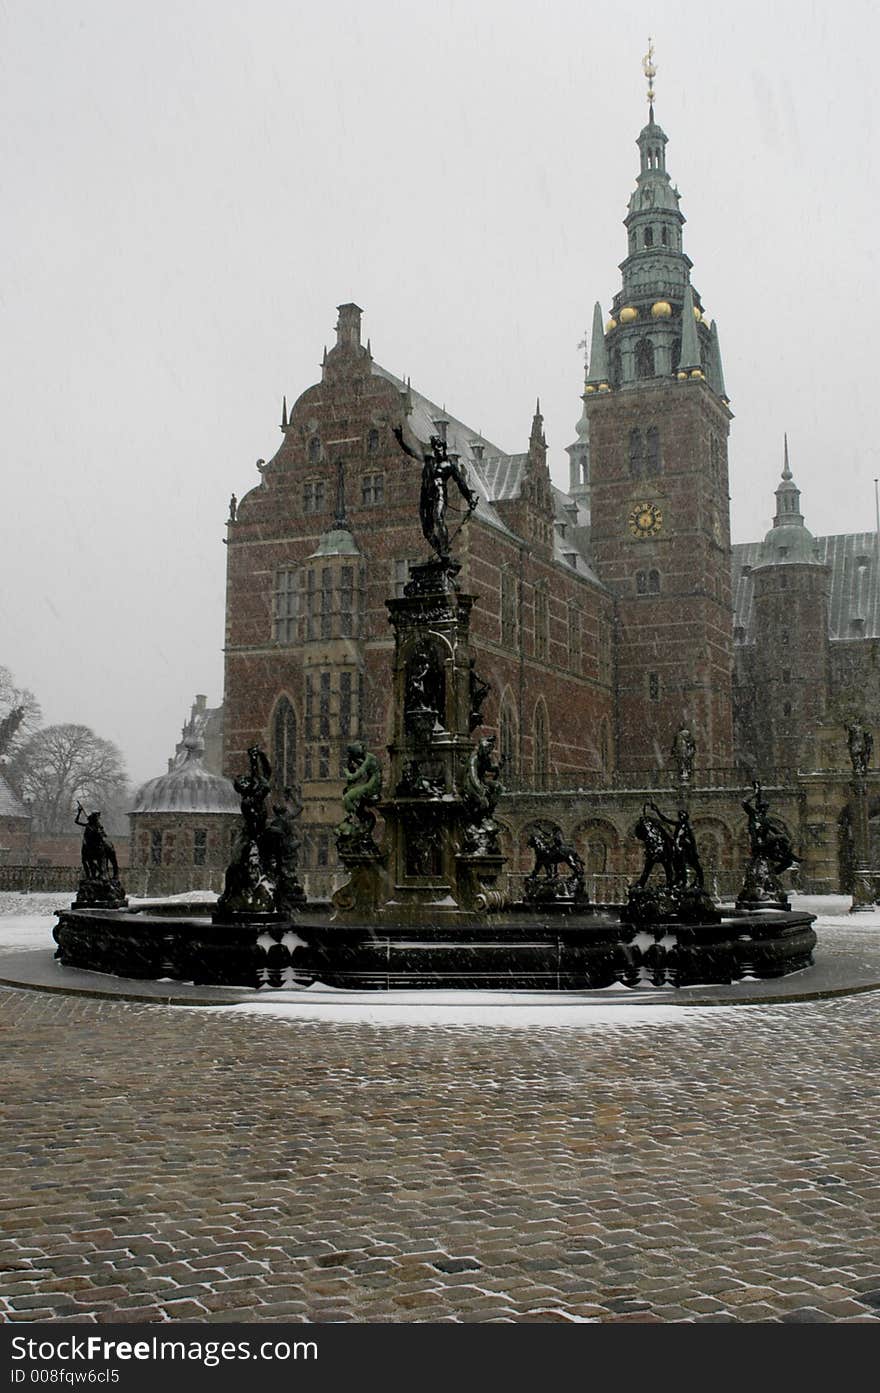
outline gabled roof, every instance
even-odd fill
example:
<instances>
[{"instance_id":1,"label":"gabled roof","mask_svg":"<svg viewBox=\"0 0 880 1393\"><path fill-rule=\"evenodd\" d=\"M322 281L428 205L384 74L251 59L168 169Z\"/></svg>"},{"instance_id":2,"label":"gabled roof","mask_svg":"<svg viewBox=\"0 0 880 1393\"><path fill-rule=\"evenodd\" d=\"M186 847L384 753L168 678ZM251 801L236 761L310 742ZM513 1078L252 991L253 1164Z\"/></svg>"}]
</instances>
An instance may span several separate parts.
<instances>
[{"instance_id":1,"label":"gabled roof","mask_svg":"<svg viewBox=\"0 0 880 1393\"><path fill-rule=\"evenodd\" d=\"M417 437L426 442L436 431L435 420L447 420L447 445L449 450L459 455L479 496L477 515L511 537L520 540L501 518L493 503L519 497L527 453L508 454L474 430L374 361L372 371L395 385L401 393L407 392L412 405L408 419ZM576 537L572 526L572 535L564 540L554 535L554 560L569 567L596 584L600 584L583 549L582 535ZM572 516L565 511L575 505L573 498L553 486L554 504L557 522L572 522ZM483 449L483 459L478 459L473 446Z\"/></svg>"},{"instance_id":2,"label":"gabled roof","mask_svg":"<svg viewBox=\"0 0 880 1393\"><path fill-rule=\"evenodd\" d=\"M830 568L829 613L829 638L835 640L851 640L863 638L880 638L880 550L877 533L842 534L815 538L816 558ZM767 561L762 541L732 546L732 582L734 609L735 639L740 643L754 642L753 625L753 582L751 570Z\"/></svg>"}]
</instances>

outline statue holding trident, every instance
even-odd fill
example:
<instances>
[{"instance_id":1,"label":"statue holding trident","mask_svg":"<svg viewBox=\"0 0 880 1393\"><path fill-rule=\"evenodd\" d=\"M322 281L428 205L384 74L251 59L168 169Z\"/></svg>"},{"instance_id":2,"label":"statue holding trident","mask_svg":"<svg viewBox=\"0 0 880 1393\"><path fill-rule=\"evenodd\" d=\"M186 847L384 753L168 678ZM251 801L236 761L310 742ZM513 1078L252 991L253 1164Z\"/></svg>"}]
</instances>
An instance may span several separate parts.
<instances>
[{"instance_id":1,"label":"statue holding trident","mask_svg":"<svg viewBox=\"0 0 880 1393\"><path fill-rule=\"evenodd\" d=\"M471 489L457 455L448 455L446 442L441 436L431 435L428 451L408 427L395 426L394 434L405 453L422 464L422 473L419 510L423 535L442 563L449 558L451 540L446 521L449 480L453 481L468 506L463 522L475 511L479 500L477 493Z\"/></svg>"}]
</instances>

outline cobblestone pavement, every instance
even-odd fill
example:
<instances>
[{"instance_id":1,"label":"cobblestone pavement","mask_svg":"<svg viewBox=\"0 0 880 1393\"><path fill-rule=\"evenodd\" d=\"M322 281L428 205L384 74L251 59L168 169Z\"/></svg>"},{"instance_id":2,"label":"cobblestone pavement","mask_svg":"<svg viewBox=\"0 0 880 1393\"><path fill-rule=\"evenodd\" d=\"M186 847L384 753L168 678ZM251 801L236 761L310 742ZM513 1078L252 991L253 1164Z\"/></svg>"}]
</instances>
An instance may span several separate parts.
<instances>
[{"instance_id":1,"label":"cobblestone pavement","mask_svg":"<svg viewBox=\"0 0 880 1393\"><path fill-rule=\"evenodd\" d=\"M860 1321L880 1319L880 1180L877 1034L880 993L793 1005L677 1012L675 1021L518 1030L313 1023L2 990L0 1016L5 1053L0 1306L3 1321L216 1320L499 1321Z\"/></svg>"}]
</instances>

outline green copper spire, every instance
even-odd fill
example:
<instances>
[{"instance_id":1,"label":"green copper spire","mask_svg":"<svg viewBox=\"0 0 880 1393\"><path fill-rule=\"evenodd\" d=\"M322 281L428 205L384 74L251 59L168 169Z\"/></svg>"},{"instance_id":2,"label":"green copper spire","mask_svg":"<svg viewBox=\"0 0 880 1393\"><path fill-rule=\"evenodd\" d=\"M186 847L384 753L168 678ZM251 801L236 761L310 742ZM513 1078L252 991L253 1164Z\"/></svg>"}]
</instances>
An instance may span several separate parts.
<instances>
[{"instance_id":1,"label":"green copper spire","mask_svg":"<svg viewBox=\"0 0 880 1393\"><path fill-rule=\"evenodd\" d=\"M708 380L711 387L725 402L729 400L725 388L722 363L716 322L712 319L710 327L710 338L708 368Z\"/></svg>"},{"instance_id":2,"label":"green copper spire","mask_svg":"<svg viewBox=\"0 0 880 1393\"><path fill-rule=\"evenodd\" d=\"M586 382L586 389L599 387L608 385L608 358L605 339L601 304L597 301L594 307L589 367Z\"/></svg>"},{"instance_id":3,"label":"green copper spire","mask_svg":"<svg viewBox=\"0 0 880 1393\"><path fill-rule=\"evenodd\" d=\"M701 352L696 320L693 293L689 284L685 291L682 312L681 350L677 370L679 376L702 370Z\"/></svg>"},{"instance_id":4,"label":"green copper spire","mask_svg":"<svg viewBox=\"0 0 880 1393\"><path fill-rule=\"evenodd\" d=\"M639 169L624 221L628 238L627 256L621 264L622 284L613 301L607 331L603 336L603 356L591 360L586 389L597 390L604 377L613 390L627 390L647 380L676 377L681 371L699 376L727 404L716 332L704 317L700 296L691 283L692 262L683 249L682 238L685 219L679 208L680 197L666 166L667 136L656 121L654 107L656 66L652 40L642 64L648 85L648 122L638 134Z\"/></svg>"}]
</instances>

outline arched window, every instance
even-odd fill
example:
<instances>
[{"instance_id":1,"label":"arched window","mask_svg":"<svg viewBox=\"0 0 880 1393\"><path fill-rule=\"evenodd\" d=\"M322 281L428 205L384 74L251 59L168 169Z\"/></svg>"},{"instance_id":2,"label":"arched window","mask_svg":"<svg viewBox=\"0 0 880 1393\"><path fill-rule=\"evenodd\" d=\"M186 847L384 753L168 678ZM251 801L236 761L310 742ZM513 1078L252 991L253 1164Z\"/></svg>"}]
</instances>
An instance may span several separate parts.
<instances>
[{"instance_id":1,"label":"arched window","mask_svg":"<svg viewBox=\"0 0 880 1393\"><path fill-rule=\"evenodd\" d=\"M534 768L535 784L537 788L544 788L546 784L549 762L548 734L546 712L543 702L539 702L535 708L534 725Z\"/></svg>"},{"instance_id":2,"label":"arched window","mask_svg":"<svg viewBox=\"0 0 880 1393\"><path fill-rule=\"evenodd\" d=\"M378 452L380 440L379 431L375 428L371 428L368 433L367 444L368 453L373 454Z\"/></svg>"},{"instance_id":3,"label":"arched window","mask_svg":"<svg viewBox=\"0 0 880 1393\"><path fill-rule=\"evenodd\" d=\"M282 696L276 707L273 725L272 757L273 776L276 786L281 789L294 785L297 780L297 725L295 713L287 696Z\"/></svg>"},{"instance_id":4,"label":"arched window","mask_svg":"<svg viewBox=\"0 0 880 1393\"><path fill-rule=\"evenodd\" d=\"M647 593L652 594L659 594L661 586L660 583L660 573L655 569L648 571L647 580Z\"/></svg>"},{"instance_id":5,"label":"arched window","mask_svg":"<svg viewBox=\"0 0 880 1393\"><path fill-rule=\"evenodd\" d=\"M309 462L314 463L320 461L321 455L321 444L319 436L314 436L309 440L308 449L308 458Z\"/></svg>"},{"instance_id":6,"label":"arched window","mask_svg":"<svg viewBox=\"0 0 880 1393\"><path fill-rule=\"evenodd\" d=\"M661 241L664 246L668 245L668 228L664 225L661 229Z\"/></svg>"},{"instance_id":7,"label":"arched window","mask_svg":"<svg viewBox=\"0 0 880 1393\"><path fill-rule=\"evenodd\" d=\"M655 368L654 349L652 341L647 338L642 338L637 342L635 359L636 363L636 375L638 379L645 379L655 376Z\"/></svg>"},{"instance_id":8,"label":"arched window","mask_svg":"<svg viewBox=\"0 0 880 1393\"><path fill-rule=\"evenodd\" d=\"M642 595L646 594L648 589L647 578L647 572L643 570L639 570L636 574L636 588L637 594Z\"/></svg>"},{"instance_id":9,"label":"arched window","mask_svg":"<svg viewBox=\"0 0 880 1393\"><path fill-rule=\"evenodd\" d=\"M645 227L644 234L644 247L649 248L653 247L654 241L654 236L652 227Z\"/></svg>"}]
</instances>

